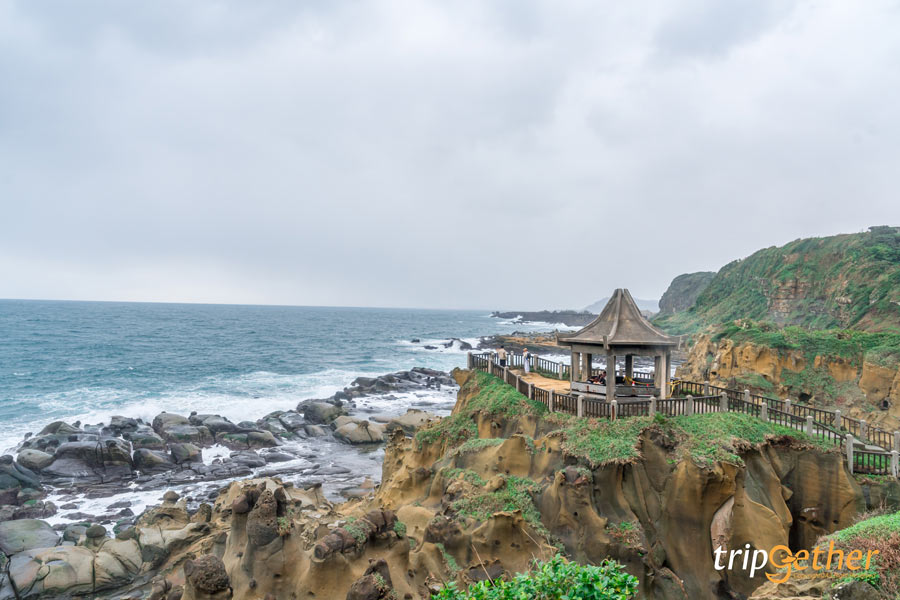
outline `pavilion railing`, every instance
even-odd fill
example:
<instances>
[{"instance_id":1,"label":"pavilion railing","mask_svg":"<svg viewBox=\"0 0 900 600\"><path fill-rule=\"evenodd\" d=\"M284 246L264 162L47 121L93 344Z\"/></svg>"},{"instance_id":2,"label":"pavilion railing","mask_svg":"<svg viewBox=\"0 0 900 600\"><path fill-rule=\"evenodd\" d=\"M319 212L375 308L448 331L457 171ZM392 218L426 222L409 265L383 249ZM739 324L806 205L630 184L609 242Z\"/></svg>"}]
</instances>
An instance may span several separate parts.
<instances>
[{"instance_id":1,"label":"pavilion railing","mask_svg":"<svg viewBox=\"0 0 900 600\"><path fill-rule=\"evenodd\" d=\"M879 428L867 426L866 421L842 416L840 412L828 410L752 393L748 390L738 390L712 385L708 382L672 381L675 397L664 399L640 399L604 400L591 395L562 393L540 387L527 381L508 367L522 364L521 357L516 364L511 353L507 367L501 367L491 353L468 353L468 367L499 377L522 394L546 407L550 412L561 412L587 418L610 419L650 416L657 414L676 416L723 412L738 412L805 433L809 437L829 442L844 453L849 471L863 474L900 476L900 432L888 432ZM552 372L558 375L566 371L557 363L532 355L530 359L535 370Z\"/></svg>"}]
</instances>

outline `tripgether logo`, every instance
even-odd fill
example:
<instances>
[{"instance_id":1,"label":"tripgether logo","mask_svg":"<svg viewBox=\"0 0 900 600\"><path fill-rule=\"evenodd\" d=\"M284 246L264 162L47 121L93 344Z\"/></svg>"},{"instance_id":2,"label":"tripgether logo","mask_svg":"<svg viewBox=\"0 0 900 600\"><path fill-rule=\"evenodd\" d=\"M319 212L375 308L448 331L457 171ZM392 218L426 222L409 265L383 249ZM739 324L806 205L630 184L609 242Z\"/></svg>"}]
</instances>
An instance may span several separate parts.
<instances>
[{"instance_id":1,"label":"tripgether logo","mask_svg":"<svg viewBox=\"0 0 900 600\"><path fill-rule=\"evenodd\" d=\"M788 580L794 572L810 571L803 576L810 577L827 577L829 572L847 570L851 571L868 570L873 556L879 554L878 550L866 550L864 563L862 550L853 550L846 552L834 548L834 541L830 541L828 548L815 547L812 551L802 550L793 553L787 546L777 545L770 550L752 549L749 543L742 549L728 550L719 545L714 551L716 571L741 569L749 572L749 577L753 578L759 572L764 571L769 565L778 571L774 573L765 573L766 577L774 583L782 583Z\"/></svg>"}]
</instances>

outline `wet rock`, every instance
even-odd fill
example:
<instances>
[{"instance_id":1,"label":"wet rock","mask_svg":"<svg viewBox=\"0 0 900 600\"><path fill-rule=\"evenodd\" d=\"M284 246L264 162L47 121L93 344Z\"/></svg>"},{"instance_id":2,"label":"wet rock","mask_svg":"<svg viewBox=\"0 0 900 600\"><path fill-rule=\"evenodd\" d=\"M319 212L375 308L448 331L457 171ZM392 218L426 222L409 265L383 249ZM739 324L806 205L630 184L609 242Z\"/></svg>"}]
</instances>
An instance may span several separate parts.
<instances>
[{"instance_id":1,"label":"wet rock","mask_svg":"<svg viewBox=\"0 0 900 600\"><path fill-rule=\"evenodd\" d=\"M168 471L175 468L176 464L170 454L162 451L141 448L136 450L133 455L134 468L143 473L159 473Z\"/></svg>"},{"instance_id":2,"label":"wet rock","mask_svg":"<svg viewBox=\"0 0 900 600\"><path fill-rule=\"evenodd\" d=\"M52 527L43 521L34 519L21 519L0 523L0 549L4 554L9 555L36 548L46 548L56 546L59 542L59 537Z\"/></svg>"},{"instance_id":3,"label":"wet rock","mask_svg":"<svg viewBox=\"0 0 900 600\"><path fill-rule=\"evenodd\" d=\"M126 432L123 436L125 439L131 441L134 448L137 449L144 448L156 450L164 450L166 446L165 440L150 427L142 424L138 429L132 432Z\"/></svg>"},{"instance_id":4,"label":"wet rock","mask_svg":"<svg viewBox=\"0 0 900 600\"><path fill-rule=\"evenodd\" d=\"M192 415L188 420L193 426L204 427L210 431L214 436L219 433L225 432L226 433L237 430L237 426L227 419L219 415Z\"/></svg>"},{"instance_id":5,"label":"wet rock","mask_svg":"<svg viewBox=\"0 0 900 600\"><path fill-rule=\"evenodd\" d=\"M303 427L306 423L302 415L293 411L286 411L279 414L278 418L282 425L288 430L292 432L303 429Z\"/></svg>"},{"instance_id":6,"label":"wet rock","mask_svg":"<svg viewBox=\"0 0 900 600\"><path fill-rule=\"evenodd\" d=\"M68 595L88 594L94 591L94 553L89 549L79 546L59 546L51 548L38 548L24 551L12 556L8 569L9 576L20 597L64 597Z\"/></svg>"},{"instance_id":7,"label":"wet rock","mask_svg":"<svg viewBox=\"0 0 900 600\"><path fill-rule=\"evenodd\" d=\"M212 435L208 428L202 425L198 426L192 425L188 419L180 415L167 413L163 412L155 417L153 421L153 428L155 432L165 440L172 442L192 443L201 445L212 442Z\"/></svg>"},{"instance_id":8,"label":"wet rock","mask_svg":"<svg viewBox=\"0 0 900 600\"><path fill-rule=\"evenodd\" d=\"M116 415L111 417L109 425L102 429L103 433L118 436L122 436L127 432L133 432L137 430L140 425L136 419Z\"/></svg>"},{"instance_id":9,"label":"wet rock","mask_svg":"<svg viewBox=\"0 0 900 600\"><path fill-rule=\"evenodd\" d=\"M53 455L36 449L23 449L17 456L16 461L22 466L33 471L39 471L48 466L53 462Z\"/></svg>"},{"instance_id":10,"label":"wet rock","mask_svg":"<svg viewBox=\"0 0 900 600\"><path fill-rule=\"evenodd\" d=\"M251 450L243 450L245 451L233 452L230 456L230 460L238 464L244 465L250 468L256 468L265 466L266 460L260 456L255 452Z\"/></svg>"},{"instance_id":11,"label":"wet rock","mask_svg":"<svg viewBox=\"0 0 900 600\"><path fill-rule=\"evenodd\" d=\"M308 424L304 426L304 431L308 436L313 438L320 437L328 435L328 433L322 426L312 424Z\"/></svg>"},{"instance_id":12,"label":"wet rock","mask_svg":"<svg viewBox=\"0 0 900 600\"><path fill-rule=\"evenodd\" d=\"M264 490L260 494L248 516L247 523L247 532L250 542L257 546L264 546L278 537L277 514L277 502L272 491Z\"/></svg>"},{"instance_id":13,"label":"wet rock","mask_svg":"<svg viewBox=\"0 0 900 600\"><path fill-rule=\"evenodd\" d=\"M189 443L174 443L170 445L171 456L175 464L179 465L189 463L202 462L202 452L200 448L193 444Z\"/></svg>"},{"instance_id":14,"label":"wet rock","mask_svg":"<svg viewBox=\"0 0 900 600\"><path fill-rule=\"evenodd\" d=\"M297 410L302 413L307 422L313 424L328 424L339 416L347 414L342 407L329 402L319 401L304 401L299 404Z\"/></svg>"}]
</instances>

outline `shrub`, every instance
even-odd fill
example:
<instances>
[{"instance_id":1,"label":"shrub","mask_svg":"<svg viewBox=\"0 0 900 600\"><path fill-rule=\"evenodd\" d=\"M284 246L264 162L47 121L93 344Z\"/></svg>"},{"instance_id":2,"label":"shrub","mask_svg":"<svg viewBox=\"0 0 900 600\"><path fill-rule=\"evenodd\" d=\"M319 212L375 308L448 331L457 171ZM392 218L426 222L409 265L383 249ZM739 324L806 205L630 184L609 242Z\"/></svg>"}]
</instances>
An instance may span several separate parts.
<instances>
[{"instance_id":1,"label":"shrub","mask_svg":"<svg viewBox=\"0 0 900 600\"><path fill-rule=\"evenodd\" d=\"M455 583L448 584L436 594L432 596L433 600L573 600L626 600L634 597L638 583L635 577L625 572L620 564L608 560L598 565L582 565L568 561L559 555L546 562L537 562L532 572L517 574L511 581L499 580L478 582L464 591L457 589Z\"/></svg>"}]
</instances>

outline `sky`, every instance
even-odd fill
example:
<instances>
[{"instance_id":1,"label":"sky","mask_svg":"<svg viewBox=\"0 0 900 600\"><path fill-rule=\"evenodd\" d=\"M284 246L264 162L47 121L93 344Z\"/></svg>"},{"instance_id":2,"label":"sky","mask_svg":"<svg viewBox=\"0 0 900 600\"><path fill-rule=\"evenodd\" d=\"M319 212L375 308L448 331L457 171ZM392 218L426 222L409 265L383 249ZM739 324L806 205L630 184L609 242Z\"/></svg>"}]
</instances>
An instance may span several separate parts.
<instances>
[{"instance_id":1,"label":"sky","mask_svg":"<svg viewBox=\"0 0 900 600\"><path fill-rule=\"evenodd\" d=\"M0 0L0 298L20 298L498 309L580 308L624 286L637 298L658 298L678 273L717 269L756 250L800 238L861 231L872 225L900 225L900 1L757 0L555 1L171 1L137 2Z\"/></svg>"}]
</instances>

